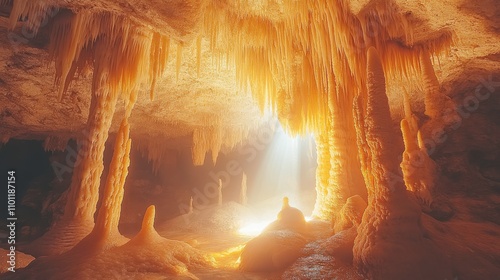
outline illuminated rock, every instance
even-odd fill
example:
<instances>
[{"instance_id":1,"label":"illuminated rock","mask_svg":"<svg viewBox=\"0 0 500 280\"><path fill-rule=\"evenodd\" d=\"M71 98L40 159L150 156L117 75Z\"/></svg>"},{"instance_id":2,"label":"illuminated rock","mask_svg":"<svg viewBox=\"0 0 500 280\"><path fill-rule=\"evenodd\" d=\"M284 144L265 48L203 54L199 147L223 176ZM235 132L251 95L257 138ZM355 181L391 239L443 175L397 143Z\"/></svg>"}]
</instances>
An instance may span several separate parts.
<instances>
[{"instance_id":1,"label":"illuminated rock","mask_svg":"<svg viewBox=\"0 0 500 280\"><path fill-rule=\"evenodd\" d=\"M275 230L265 232L248 242L242 252L240 258L240 262L239 269L246 271L273 271L285 268L302 255L301 251L306 242L306 240L301 235L288 230Z\"/></svg>"},{"instance_id":2,"label":"illuminated rock","mask_svg":"<svg viewBox=\"0 0 500 280\"><path fill-rule=\"evenodd\" d=\"M368 95L366 115L366 141L370 148L372 163L370 169L373 179L373 189L369 194L369 202L362 219L354 245L354 265L371 279L391 279L395 278L416 279L440 279L451 278L451 271L448 261L431 240L425 238L420 219L422 214L418 205L409 197L403 179L398 177L400 165L394 147L398 138L392 125L385 88L384 72L377 51L373 48L368 49L367 86ZM387 262L393 265L387 268Z\"/></svg>"},{"instance_id":3,"label":"illuminated rock","mask_svg":"<svg viewBox=\"0 0 500 280\"><path fill-rule=\"evenodd\" d=\"M358 195L354 195L356 196L349 197L338 214L339 220L335 221L333 228L336 233L343 230L348 229L354 226L355 227L359 226L362 220L362 217L367 205L363 198Z\"/></svg>"}]
</instances>

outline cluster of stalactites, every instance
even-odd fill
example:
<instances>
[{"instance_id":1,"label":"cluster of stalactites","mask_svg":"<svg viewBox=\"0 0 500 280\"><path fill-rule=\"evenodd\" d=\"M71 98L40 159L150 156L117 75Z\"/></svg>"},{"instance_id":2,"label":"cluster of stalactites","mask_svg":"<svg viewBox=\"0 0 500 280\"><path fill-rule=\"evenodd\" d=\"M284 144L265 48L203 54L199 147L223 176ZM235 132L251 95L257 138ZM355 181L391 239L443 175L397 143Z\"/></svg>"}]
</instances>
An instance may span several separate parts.
<instances>
[{"instance_id":1,"label":"cluster of stalactites","mask_svg":"<svg viewBox=\"0 0 500 280\"><path fill-rule=\"evenodd\" d=\"M167 144L163 141L159 140L155 141L153 139L149 141L140 141L135 144L135 148L139 151L143 158L147 158L148 162L151 164L153 173L158 174L162 165L163 160L168 156L168 152L169 150ZM156 138L151 138L154 139Z\"/></svg>"},{"instance_id":2,"label":"cluster of stalactites","mask_svg":"<svg viewBox=\"0 0 500 280\"><path fill-rule=\"evenodd\" d=\"M391 1L380 1L369 5L356 16L351 12L347 0L318 1L307 0L282 2L282 13L278 20L250 13L246 14L240 9L230 9L222 7L215 1L208 5L203 24L203 35L208 38L211 51L221 62L226 55L226 62L235 64L238 82L243 87L249 86L261 109L270 108L279 116L285 129L295 134L302 134L308 131L318 133L326 129L330 111L326 106L331 95L346 95L351 102L356 93L364 94L366 86L366 51L370 45L377 47L388 79L397 76L408 77L420 71L420 54L424 51L430 55L437 55L449 49L452 39L451 32L444 32L435 39L424 42L414 42L412 28L406 18ZM334 110L343 110L337 104ZM404 44L398 43L402 36Z\"/></svg>"},{"instance_id":3,"label":"cluster of stalactites","mask_svg":"<svg viewBox=\"0 0 500 280\"><path fill-rule=\"evenodd\" d=\"M230 149L234 147L240 143L248 136L249 132L252 128L243 127L237 128L231 128L225 127L221 124L213 123L206 126L197 128L193 131L193 138L192 157L194 165L204 165L206 155L210 150L213 164L216 163L219 153L222 151Z\"/></svg>"},{"instance_id":4,"label":"cluster of stalactites","mask_svg":"<svg viewBox=\"0 0 500 280\"><path fill-rule=\"evenodd\" d=\"M93 82L92 89L93 93L98 94L100 88L107 87L112 94L121 94L125 97L138 90L142 83L149 83L152 90L158 77L164 72L169 51L169 38L148 29L138 27L130 22L126 18L105 12L96 13L96 12L83 10L75 14L68 12L62 14L55 19L52 30L49 51L55 63L56 69L55 81L59 88L59 97L65 92L75 75L89 68L93 68Z\"/></svg>"},{"instance_id":5,"label":"cluster of stalactites","mask_svg":"<svg viewBox=\"0 0 500 280\"><path fill-rule=\"evenodd\" d=\"M16 0L12 2L12 9L9 18L9 28L14 29L17 24L19 19L25 19L24 23L27 31L28 30L35 33L39 30L44 19L57 11L56 9L47 3L47 1L25 0ZM9 0L0 0L0 6L9 4Z\"/></svg>"},{"instance_id":6,"label":"cluster of stalactites","mask_svg":"<svg viewBox=\"0 0 500 280\"><path fill-rule=\"evenodd\" d=\"M26 23L31 32L36 33L43 23L49 20L53 20L53 26L51 30L49 51L56 67L55 83L59 88L59 99L68 88L71 82L79 73L86 72L88 68L93 68L93 81L92 90L94 94L99 94L100 88L107 87L112 94L121 94L127 99L132 92L137 91L142 84L149 84L151 90L150 94L152 99L156 81L162 75L166 68L169 51L170 39L166 36L148 28L140 27L124 17L108 12L99 12L87 10L82 10L75 13L65 10L58 10L45 1L14 0L10 16L10 28L14 28L20 18L27 19Z\"/></svg>"},{"instance_id":7,"label":"cluster of stalactites","mask_svg":"<svg viewBox=\"0 0 500 280\"><path fill-rule=\"evenodd\" d=\"M249 86L262 111L268 107L278 116L284 128L293 134L302 134L309 131L316 134L318 158L317 181L317 198L314 216L331 219L334 211L338 211L349 196L356 195L366 198L365 183L369 194L373 192L374 180L370 173L373 156L366 140L366 131L354 129L364 123L366 107L367 61L367 51L370 46L376 47L383 75L388 83L393 79L404 80L422 74L422 55L428 59L448 52L453 41L452 33L446 30L438 33L438 37L425 41L415 42L412 27L404 14L400 12L392 1L379 1L371 3L356 15L352 13L347 0L325 1L304 0L283 2L283 14L279 19L260 16L250 13L246 14L241 10L224 9L216 2L209 4L205 16L203 34L210 39L210 48L221 61L226 57L226 63L235 63L237 80L243 88ZM398 161L391 172L398 173L399 165ZM403 148L394 150L394 159L399 158L397 154Z\"/></svg>"}]
</instances>

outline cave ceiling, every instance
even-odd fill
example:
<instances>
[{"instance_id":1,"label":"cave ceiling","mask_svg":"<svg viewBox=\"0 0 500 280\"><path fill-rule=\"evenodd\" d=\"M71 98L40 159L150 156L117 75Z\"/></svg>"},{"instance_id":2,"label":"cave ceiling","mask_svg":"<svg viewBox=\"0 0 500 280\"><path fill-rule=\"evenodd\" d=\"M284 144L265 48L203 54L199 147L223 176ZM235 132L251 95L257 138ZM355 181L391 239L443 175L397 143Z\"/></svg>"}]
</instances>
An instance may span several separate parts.
<instances>
[{"instance_id":1,"label":"cave ceiling","mask_svg":"<svg viewBox=\"0 0 500 280\"><path fill-rule=\"evenodd\" d=\"M255 126L261 119L261 111L248 88L238 83L236 77L236 67L211 49L208 38L202 38L199 71L197 64L197 42L207 6L209 1L200 0L136 1L46 1L59 9L47 21L42 23L38 33L34 39L23 27L23 21L18 22L13 30L9 29L9 4L0 10L0 132L3 143L11 138L44 139L49 136L65 139L73 138L80 133L85 125L90 106L92 71L79 74L59 101L55 81L55 68L47 50L48 34L52 20L69 11L76 13L83 10L89 10L97 13L108 12L125 17L133 24L151 29L169 37L171 41L166 71L157 82L154 92L154 99L150 98L148 85L141 86L136 104L130 120L133 138L148 139L190 139L190 135L197 129L216 126L223 130L236 130ZM500 9L494 0L477 1L457 0L440 1L398 0L391 6L399 11L413 27L413 44L437 38L446 32L451 32L455 38L449 54L440 57L434 62L437 76L443 87L447 88L449 93L459 93L479 82L500 71ZM245 1L213 0L214 6L236 17L264 20L270 25L280 24L285 19L294 17L293 11L287 10L282 1L260 0ZM377 1L349 1L353 14L361 14L376 8ZM389 99L397 103L398 89L389 87ZM402 46L411 47L402 34L400 38L394 35L394 41ZM110 132L117 131L119 124L119 118L115 118ZM124 111L123 102L119 102L116 115Z\"/></svg>"}]
</instances>

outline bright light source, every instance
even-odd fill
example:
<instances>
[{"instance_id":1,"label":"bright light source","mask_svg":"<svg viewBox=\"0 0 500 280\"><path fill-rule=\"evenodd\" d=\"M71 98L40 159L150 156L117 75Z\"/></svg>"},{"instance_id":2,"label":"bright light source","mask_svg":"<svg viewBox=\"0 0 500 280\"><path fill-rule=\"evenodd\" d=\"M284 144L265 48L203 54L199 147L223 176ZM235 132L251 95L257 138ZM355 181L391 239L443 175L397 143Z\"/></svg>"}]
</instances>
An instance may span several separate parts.
<instances>
[{"instance_id":1,"label":"bright light source","mask_svg":"<svg viewBox=\"0 0 500 280\"><path fill-rule=\"evenodd\" d=\"M259 235L272 221L264 221L262 222L251 222L246 224L241 228L238 231L239 234L246 236L251 236L251 237Z\"/></svg>"},{"instance_id":2,"label":"bright light source","mask_svg":"<svg viewBox=\"0 0 500 280\"><path fill-rule=\"evenodd\" d=\"M308 155L308 146L312 146L313 142L311 134L303 137L297 136L289 136L278 123L275 130L274 136L264 152L264 156L261 160L253 176L249 177L249 182L248 195L252 210L261 219L250 221L244 221L238 232L242 235L251 237L259 235L270 223L276 220L278 214L282 207L283 197L287 196L290 200L290 205L299 209L309 214L314 204L315 193L311 191L314 186L315 168L316 160L310 155ZM309 176L311 171L313 172L311 181ZM302 185L305 181L311 183Z\"/></svg>"},{"instance_id":3,"label":"bright light source","mask_svg":"<svg viewBox=\"0 0 500 280\"><path fill-rule=\"evenodd\" d=\"M253 186L249 188L254 201L261 201L271 197L295 194L298 192L300 183L300 137L295 137L287 135L284 131L280 124L278 125L273 140L269 145L256 177L254 179Z\"/></svg>"},{"instance_id":4,"label":"bright light source","mask_svg":"<svg viewBox=\"0 0 500 280\"><path fill-rule=\"evenodd\" d=\"M259 222L250 222L243 225L238 231L239 234L244 236L248 236L252 237L257 236L262 233L265 228L271 223L275 220L272 219L267 220ZM314 219L310 216L305 216L306 223Z\"/></svg>"}]
</instances>

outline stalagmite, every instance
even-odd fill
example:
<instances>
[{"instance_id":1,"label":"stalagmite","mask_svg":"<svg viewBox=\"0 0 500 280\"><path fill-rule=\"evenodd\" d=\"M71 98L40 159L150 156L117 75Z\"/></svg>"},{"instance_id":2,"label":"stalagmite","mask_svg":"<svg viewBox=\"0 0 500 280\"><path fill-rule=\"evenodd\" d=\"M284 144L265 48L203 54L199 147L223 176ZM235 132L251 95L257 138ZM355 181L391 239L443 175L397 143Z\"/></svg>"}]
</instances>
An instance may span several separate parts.
<instances>
[{"instance_id":1,"label":"stalagmite","mask_svg":"<svg viewBox=\"0 0 500 280\"><path fill-rule=\"evenodd\" d=\"M239 200L240 204L247 206L247 177L246 173L243 172L240 191L239 197L240 201Z\"/></svg>"},{"instance_id":2,"label":"stalagmite","mask_svg":"<svg viewBox=\"0 0 500 280\"><path fill-rule=\"evenodd\" d=\"M260 107L270 108L278 115L285 129L294 134L314 132L318 143L317 196L314 212L314 216L330 220L342 207L348 197L358 194L366 198L366 184L372 184L373 180L366 167L370 162L370 155L366 154L367 145L362 136L362 117L356 116L355 97L365 98L366 85L366 49L372 45L378 47L390 77L408 77L420 71L419 55L424 48L431 55L436 55L449 48L451 41L450 33L446 32L429 42L414 42L413 27L405 14L401 13L395 3L386 1L378 2L355 14L350 9L350 3L344 0L334 1L317 1L305 0L284 3L286 14L282 23L274 24L244 12L221 10L217 3L208 4L203 27L204 35L210 38L210 49L215 53L227 53L236 66L236 76L242 88L249 86ZM208 151L208 145L195 143L194 162L202 162L202 151Z\"/></svg>"},{"instance_id":3,"label":"stalagmite","mask_svg":"<svg viewBox=\"0 0 500 280\"><path fill-rule=\"evenodd\" d=\"M358 147L358 152L360 163L361 168L367 189L367 193L368 197L372 197L374 189L373 175L370 171L371 159L371 153L366 139L365 120L365 112L364 114L366 108L363 95L358 94L354 100L354 114L353 114L355 125L357 138L356 142Z\"/></svg>"},{"instance_id":4,"label":"stalagmite","mask_svg":"<svg viewBox=\"0 0 500 280\"><path fill-rule=\"evenodd\" d=\"M222 183L222 179L219 179L218 182L218 206L221 206L223 201L222 196L222 190L223 186Z\"/></svg>"},{"instance_id":5,"label":"stalagmite","mask_svg":"<svg viewBox=\"0 0 500 280\"><path fill-rule=\"evenodd\" d=\"M107 248L124 244L127 239L121 235L118 229L118 226L123 198L125 181L128 173L128 169L130 162L130 155L131 140L129 136L130 132L130 127L126 118L122 122L116 138L113 156L110 165L109 172L104 189L102 203L97 216L95 225L91 233L72 249L72 251L91 250L102 250Z\"/></svg>"},{"instance_id":6,"label":"stalagmite","mask_svg":"<svg viewBox=\"0 0 500 280\"><path fill-rule=\"evenodd\" d=\"M351 97L346 94L343 89L340 89L339 95L335 97L331 96L330 101L331 106L330 113L332 117L331 125L328 129L330 153L330 171L329 186L332 198L333 224L334 231L340 230L342 222L341 210L349 198L357 194L366 200L366 189L361 170L357 153L356 133L352 116L352 102Z\"/></svg>"},{"instance_id":7,"label":"stalagmite","mask_svg":"<svg viewBox=\"0 0 500 280\"><path fill-rule=\"evenodd\" d=\"M385 88L385 79L383 69L377 51L373 47L368 50L367 61L367 98L365 117L366 140L371 154L371 163L369 172L373 174L374 184L373 189L369 194L368 206L364 213L353 248L355 266L371 279L442 279L451 278L451 272L443 256L438 251L434 244L423 236L423 231L420 220L421 212L417 204L409 197L402 179L398 177L399 171L398 153L394 147L400 145L396 132L393 128Z\"/></svg>"},{"instance_id":8,"label":"stalagmite","mask_svg":"<svg viewBox=\"0 0 500 280\"><path fill-rule=\"evenodd\" d=\"M42 255L51 255L63 252L74 246L80 240L90 232L94 223L94 214L99 195L100 178L104 167L103 162L104 149L118 96L104 89L99 95L93 95L92 100L87 127L84 138L78 142L80 146L79 152L73 173L72 183L69 190L64 214L61 221L52 229L43 236L32 243L26 250L35 256Z\"/></svg>"},{"instance_id":9,"label":"stalagmite","mask_svg":"<svg viewBox=\"0 0 500 280\"><path fill-rule=\"evenodd\" d=\"M409 190L413 192L422 202L428 205L432 203L433 199L431 194L434 187L436 174L436 163L428 156L426 148L421 139L421 132L415 129L416 123L414 118L408 120L404 118L401 122L401 127L405 148L401 165L404 177L405 184Z\"/></svg>"},{"instance_id":10,"label":"stalagmite","mask_svg":"<svg viewBox=\"0 0 500 280\"><path fill-rule=\"evenodd\" d=\"M401 122L401 129L405 148L401 165L405 183L409 191L413 192L420 201L429 207L433 200L432 194L437 176L436 163L429 157L423 140L421 131L419 130L417 117L412 112L410 103L408 100L408 96L404 96L404 103L405 117Z\"/></svg>"},{"instance_id":11,"label":"stalagmite","mask_svg":"<svg viewBox=\"0 0 500 280\"><path fill-rule=\"evenodd\" d=\"M26 249L36 255L48 255L60 253L70 248L91 230L94 222L94 214L98 199L100 178L103 170L103 152L119 95L125 99L127 108L126 114L130 115L131 107L135 101L139 85L144 82L148 83L153 87L157 77L163 73L167 56L165 40L151 30L139 28L123 17L108 13L95 13L85 10L75 14L66 11L56 19L51 30L49 52L55 62L56 72L55 82L59 88L59 98L62 98L76 74L93 65L92 96L86 129L79 140L80 147L74 171L63 218L57 225ZM116 51L109 52L110 48Z\"/></svg>"},{"instance_id":12,"label":"stalagmite","mask_svg":"<svg viewBox=\"0 0 500 280\"><path fill-rule=\"evenodd\" d=\"M80 155L75 165L79 167L75 169L68 197L68 202L65 209L65 218L76 220L84 219L92 220L98 198L98 190L100 182L100 178L103 168L103 159L105 144L113 116L118 96L108 91L104 91L91 100L93 100L89 114L89 119L87 127L88 133L81 144L79 155Z\"/></svg>"},{"instance_id":13,"label":"stalagmite","mask_svg":"<svg viewBox=\"0 0 500 280\"><path fill-rule=\"evenodd\" d=\"M112 237L115 236L121 236L118 231L118 226L124 192L125 179L126 179L130 162L129 153L130 155L131 140L129 136L130 132L130 127L126 118L124 119L118 132L115 144L113 157L110 165L108 178L107 179L103 195L103 200L96 220L96 224L93 231L100 235Z\"/></svg>"},{"instance_id":14,"label":"stalagmite","mask_svg":"<svg viewBox=\"0 0 500 280\"><path fill-rule=\"evenodd\" d=\"M129 242L134 243L141 243L149 241L153 241L155 239L161 238L154 228L155 212L155 207L156 206L152 205L147 208L147 209L144 215L140 232Z\"/></svg>"},{"instance_id":15,"label":"stalagmite","mask_svg":"<svg viewBox=\"0 0 500 280\"><path fill-rule=\"evenodd\" d=\"M427 152L424 143L435 130L444 130L457 113L452 102L442 91L431 60L449 47L452 40L448 31L429 41L414 38L413 24L422 20L391 1L363 1L363 8L355 13L351 10L352 0L234 1L203 1L203 12L198 15L202 20L195 30L185 30L171 42L169 30L143 25L135 14L131 19L118 12L95 9L73 6L70 2L50 24L49 53L55 64L55 84L59 98L64 99L72 81L87 69L93 69L91 104L84 134L79 136L79 152L63 217L47 234L25 250L36 256L60 254L73 247L66 256L75 257L62 264L78 263L88 254L101 256L96 263L86 259L89 268L119 253L133 252L147 261L156 260L160 270L184 274L191 259L204 259L195 250L184 243L165 240L154 229L155 205L146 210L140 233L126 244L117 230L131 143L128 119L138 94L147 86L152 101L156 82L169 83L171 79L163 79L172 42L176 58L169 64L179 87L185 84L199 90L210 77L204 74L220 71L225 78L234 76L241 91L250 91L261 112L276 114L287 132L294 135L314 134L317 145L316 200L313 216L332 221L334 233L350 228L358 233L353 249L354 265L370 279L452 279L446 261L425 234L421 224L421 211L410 192L425 203L430 204L437 174L436 165ZM204 114L201 121L186 121L185 136L192 136L191 149L193 165L203 165L209 151L214 166L220 153L234 147L246 137L253 127L235 128L225 124L222 111ZM405 99L406 118L401 121L404 150L399 132L394 129L385 85L396 76L403 82L416 74L423 79L425 113L430 119L420 128ZM27 0L1 1L12 5L9 23L11 29L22 24L36 31L49 10L48 2ZM103 165L103 152L119 97L125 101L125 118L118 133L113 157L95 224L94 220ZM278 269L289 264L289 249L277 233L258 246L273 251L259 250L255 261ZM158 173L167 150L164 141L151 140L136 147L150 160L154 174ZM299 257L306 242L301 236L289 235L293 251ZM65 140L48 137L45 142L45 150L61 149ZM243 174L239 198L241 204L247 205L247 175ZM255 11L253 4L264 7L276 5L279 12ZM175 24L176 12L157 20ZM213 59L213 69L200 65L207 55ZM218 206L222 206L222 180L218 179ZM224 79L209 85L224 88ZM299 220L305 231L306 222L302 214ZM191 2L175 1L181 6L190 6ZM132 268L140 270L148 266L149 262ZM189 213L193 213L193 200L190 196ZM182 60L189 55L193 56L189 64ZM286 199L284 214L291 210ZM2 135L2 143L12 136Z\"/></svg>"},{"instance_id":16,"label":"stalagmite","mask_svg":"<svg viewBox=\"0 0 500 280\"><path fill-rule=\"evenodd\" d=\"M366 202L360 195L355 195L348 198L343 206L339 212L340 212L338 216L339 220L335 224L334 230L337 232L348 229L352 227L357 227L361 224L363 214L367 206Z\"/></svg>"}]
</instances>

